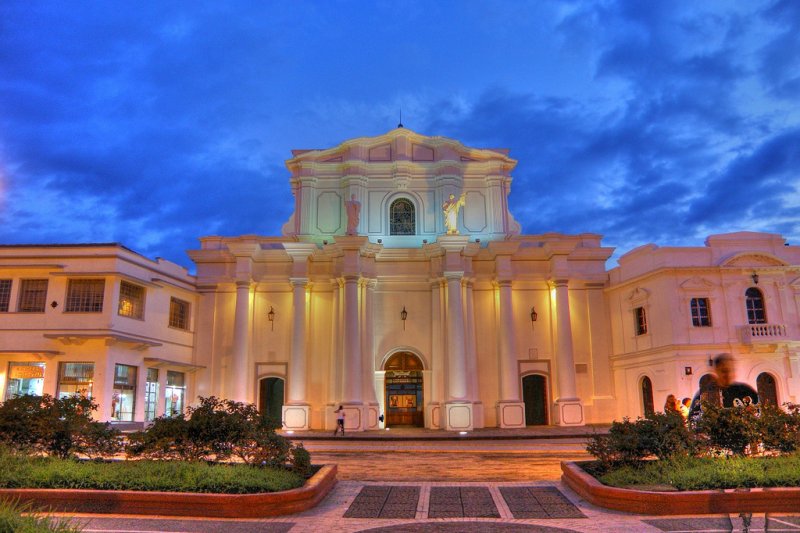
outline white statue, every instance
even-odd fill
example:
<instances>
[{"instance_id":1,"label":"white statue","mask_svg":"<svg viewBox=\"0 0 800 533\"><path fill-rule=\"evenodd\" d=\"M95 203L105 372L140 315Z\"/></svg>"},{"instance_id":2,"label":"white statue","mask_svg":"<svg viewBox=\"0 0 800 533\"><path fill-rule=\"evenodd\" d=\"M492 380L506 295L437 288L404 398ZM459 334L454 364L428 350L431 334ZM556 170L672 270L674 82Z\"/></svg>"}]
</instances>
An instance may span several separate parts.
<instances>
[{"instance_id":1,"label":"white statue","mask_svg":"<svg viewBox=\"0 0 800 533\"><path fill-rule=\"evenodd\" d=\"M360 218L361 203L357 199L356 194L352 194L350 201L345 201L345 205L347 217L347 224L346 235L357 235L357 228L359 224Z\"/></svg>"},{"instance_id":2,"label":"white statue","mask_svg":"<svg viewBox=\"0 0 800 533\"><path fill-rule=\"evenodd\" d=\"M456 200L454 194L450 194L448 199L443 203L442 207L444 214L444 221L448 236L449 235L455 235L459 234L458 227L458 213L461 207L465 206L465 193L462 193L460 197Z\"/></svg>"}]
</instances>

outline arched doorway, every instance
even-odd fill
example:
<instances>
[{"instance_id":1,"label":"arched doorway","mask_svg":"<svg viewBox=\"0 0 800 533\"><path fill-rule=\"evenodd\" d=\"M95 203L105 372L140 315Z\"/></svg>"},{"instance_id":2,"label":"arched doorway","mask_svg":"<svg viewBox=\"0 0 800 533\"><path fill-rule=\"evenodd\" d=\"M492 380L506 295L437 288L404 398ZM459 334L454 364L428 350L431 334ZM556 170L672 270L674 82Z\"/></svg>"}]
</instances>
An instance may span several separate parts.
<instances>
[{"instance_id":1,"label":"arched doorway","mask_svg":"<svg viewBox=\"0 0 800 533\"><path fill-rule=\"evenodd\" d=\"M422 375L423 365L421 361L415 354L408 352L399 352L392 355L384 364L385 376L385 413L386 427L407 426L424 427L423 377Z\"/></svg>"},{"instance_id":2,"label":"arched doorway","mask_svg":"<svg viewBox=\"0 0 800 533\"><path fill-rule=\"evenodd\" d=\"M640 383L640 388L643 412L646 417L655 413L654 406L653 391L652 382L649 377L644 376Z\"/></svg>"},{"instance_id":3,"label":"arched doorway","mask_svg":"<svg viewBox=\"0 0 800 533\"><path fill-rule=\"evenodd\" d=\"M522 377L522 383L523 399L525 406L525 421L527 426L536 425L547 425L549 421L547 407L548 403L547 394L547 378L542 375L535 374Z\"/></svg>"},{"instance_id":4,"label":"arched doorway","mask_svg":"<svg viewBox=\"0 0 800 533\"><path fill-rule=\"evenodd\" d=\"M758 375L757 380L757 390L759 398L759 402L762 404L768 403L774 406L778 406L777 390L775 378L770 374L765 372Z\"/></svg>"},{"instance_id":5,"label":"arched doorway","mask_svg":"<svg viewBox=\"0 0 800 533\"><path fill-rule=\"evenodd\" d=\"M284 379L276 377L266 377L259 380L259 401L258 406L261 413L276 421L278 424L282 424L282 409L284 401Z\"/></svg>"}]
</instances>

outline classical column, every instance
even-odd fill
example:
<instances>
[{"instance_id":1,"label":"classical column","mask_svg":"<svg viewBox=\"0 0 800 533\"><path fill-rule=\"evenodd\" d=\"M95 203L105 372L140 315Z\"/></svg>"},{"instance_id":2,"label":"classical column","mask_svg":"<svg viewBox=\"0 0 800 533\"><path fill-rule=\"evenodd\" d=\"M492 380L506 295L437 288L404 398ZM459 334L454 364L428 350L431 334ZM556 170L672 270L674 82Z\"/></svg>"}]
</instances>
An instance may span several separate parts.
<instances>
[{"instance_id":1,"label":"classical column","mask_svg":"<svg viewBox=\"0 0 800 533\"><path fill-rule=\"evenodd\" d=\"M308 279L304 278L290 278L293 292L292 343L289 370L289 376L287 400L289 404L301 405L307 402L306 391L306 290Z\"/></svg>"},{"instance_id":2,"label":"classical column","mask_svg":"<svg viewBox=\"0 0 800 533\"><path fill-rule=\"evenodd\" d=\"M236 297L234 323L233 350L232 354L231 369L230 392L226 395L228 399L244 402L248 401L248 388L249 352L248 348L249 342L250 318L250 281L236 281Z\"/></svg>"},{"instance_id":3,"label":"classical column","mask_svg":"<svg viewBox=\"0 0 800 533\"><path fill-rule=\"evenodd\" d=\"M445 405L446 411L445 417L447 430L469 430L473 429L472 406L468 396L467 363L464 338L464 320L462 303L461 282L464 273L451 271L443 273L447 283L447 358L448 378L447 382L448 400Z\"/></svg>"},{"instance_id":4,"label":"classical column","mask_svg":"<svg viewBox=\"0 0 800 533\"><path fill-rule=\"evenodd\" d=\"M375 279L363 279L361 283L361 291L363 304L361 308L363 373L363 398L366 405L366 429L378 429L379 423L379 405L376 394L375 381L375 364L373 340L374 289L377 283Z\"/></svg>"},{"instance_id":5,"label":"classical column","mask_svg":"<svg viewBox=\"0 0 800 533\"><path fill-rule=\"evenodd\" d=\"M431 323L431 352L430 367L427 374L423 373L423 386L430 389L424 391L426 404L425 411L425 423L427 428L440 429L443 423L442 406L445 386L443 385L445 361L445 326L443 322L443 310L445 306L444 297L444 280L437 278L430 281Z\"/></svg>"},{"instance_id":6,"label":"classical column","mask_svg":"<svg viewBox=\"0 0 800 533\"><path fill-rule=\"evenodd\" d=\"M474 282L470 279L465 279L462 284L464 293L466 342L467 371L468 377L469 398L473 403L473 421L475 429L485 427L484 420L483 404L480 399L479 379L478 376L479 372L477 355L473 286Z\"/></svg>"},{"instance_id":7,"label":"classical column","mask_svg":"<svg viewBox=\"0 0 800 533\"><path fill-rule=\"evenodd\" d=\"M359 276L353 275L348 275L343 277L345 282L344 293L344 403L362 405L362 376L361 343L360 335L358 285Z\"/></svg>"},{"instance_id":8,"label":"classical column","mask_svg":"<svg viewBox=\"0 0 800 533\"><path fill-rule=\"evenodd\" d=\"M556 402L558 410L558 425L584 425L583 409L581 401L577 396L569 301L568 279L557 279L553 282L556 294L557 342L557 358L558 398Z\"/></svg>"},{"instance_id":9,"label":"classical column","mask_svg":"<svg viewBox=\"0 0 800 533\"><path fill-rule=\"evenodd\" d=\"M499 366L500 400L497 405L498 425L503 428L525 427L525 412L524 405L520 400L519 379L512 300L512 281L506 279L497 281L499 296L499 312L498 316L499 328Z\"/></svg>"}]
</instances>

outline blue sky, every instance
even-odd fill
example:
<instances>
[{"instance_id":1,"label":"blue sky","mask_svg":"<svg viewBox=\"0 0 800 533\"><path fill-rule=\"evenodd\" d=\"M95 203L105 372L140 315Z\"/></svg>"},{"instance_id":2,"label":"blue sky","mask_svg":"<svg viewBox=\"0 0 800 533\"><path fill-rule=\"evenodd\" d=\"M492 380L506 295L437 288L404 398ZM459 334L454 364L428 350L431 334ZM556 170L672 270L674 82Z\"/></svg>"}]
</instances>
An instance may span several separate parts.
<instances>
[{"instance_id":1,"label":"blue sky","mask_svg":"<svg viewBox=\"0 0 800 533\"><path fill-rule=\"evenodd\" d=\"M708 234L747 230L780 233L795 245L800 237L800 2L789 0L746 1L502 2L473 1L399 2L38 2L4 0L0 5L0 243L121 242L146 255L164 257L190 267L185 250L198 247L200 235L278 234L294 207L284 163L294 148L328 148L352 137L378 135L396 126L401 105L405 127L426 135L445 135L476 147L506 147L518 161L509 206L525 232L600 233L619 253L649 242L665 245L700 245Z\"/></svg>"}]
</instances>

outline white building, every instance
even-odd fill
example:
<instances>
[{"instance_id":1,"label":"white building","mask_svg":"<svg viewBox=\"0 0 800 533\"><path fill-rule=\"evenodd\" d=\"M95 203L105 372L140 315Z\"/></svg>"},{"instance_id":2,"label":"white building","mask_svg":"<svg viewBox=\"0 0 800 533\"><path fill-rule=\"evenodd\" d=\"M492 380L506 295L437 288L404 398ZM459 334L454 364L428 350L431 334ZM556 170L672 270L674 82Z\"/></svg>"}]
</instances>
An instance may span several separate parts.
<instances>
[{"instance_id":1,"label":"white building","mask_svg":"<svg viewBox=\"0 0 800 533\"><path fill-rule=\"evenodd\" d=\"M282 419L286 429L333 428L333 409L343 404L350 431L404 424L451 430L543 424L579 425L660 410L667 393L691 397L716 352L733 352L739 360L740 378L783 401L799 401L800 309L800 246L786 246L778 235L747 233L713 236L700 248L641 247L621 257L618 268L604 269L613 249L602 247L600 235L522 235L507 206L514 162L505 150L468 148L451 139L423 136L401 127L378 137L353 139L327 150L296 150L288 162L296 209L280 236L205 237L189 254L197 268L196 278L162 259L154 263L118 245L0 247L0 384L5 395L28 391L62 394L87 389L85 375L93 364L90 392L102 406L101 418L139 422L178 408L174 399L213 395L250 402ZM451 197L465 199L454 231L448 233L442 206ZM359 216L347 213L350 200L361 206ZM129 306L141 308L143 316L131 317Z\"/></svg>"}]
</instances>

